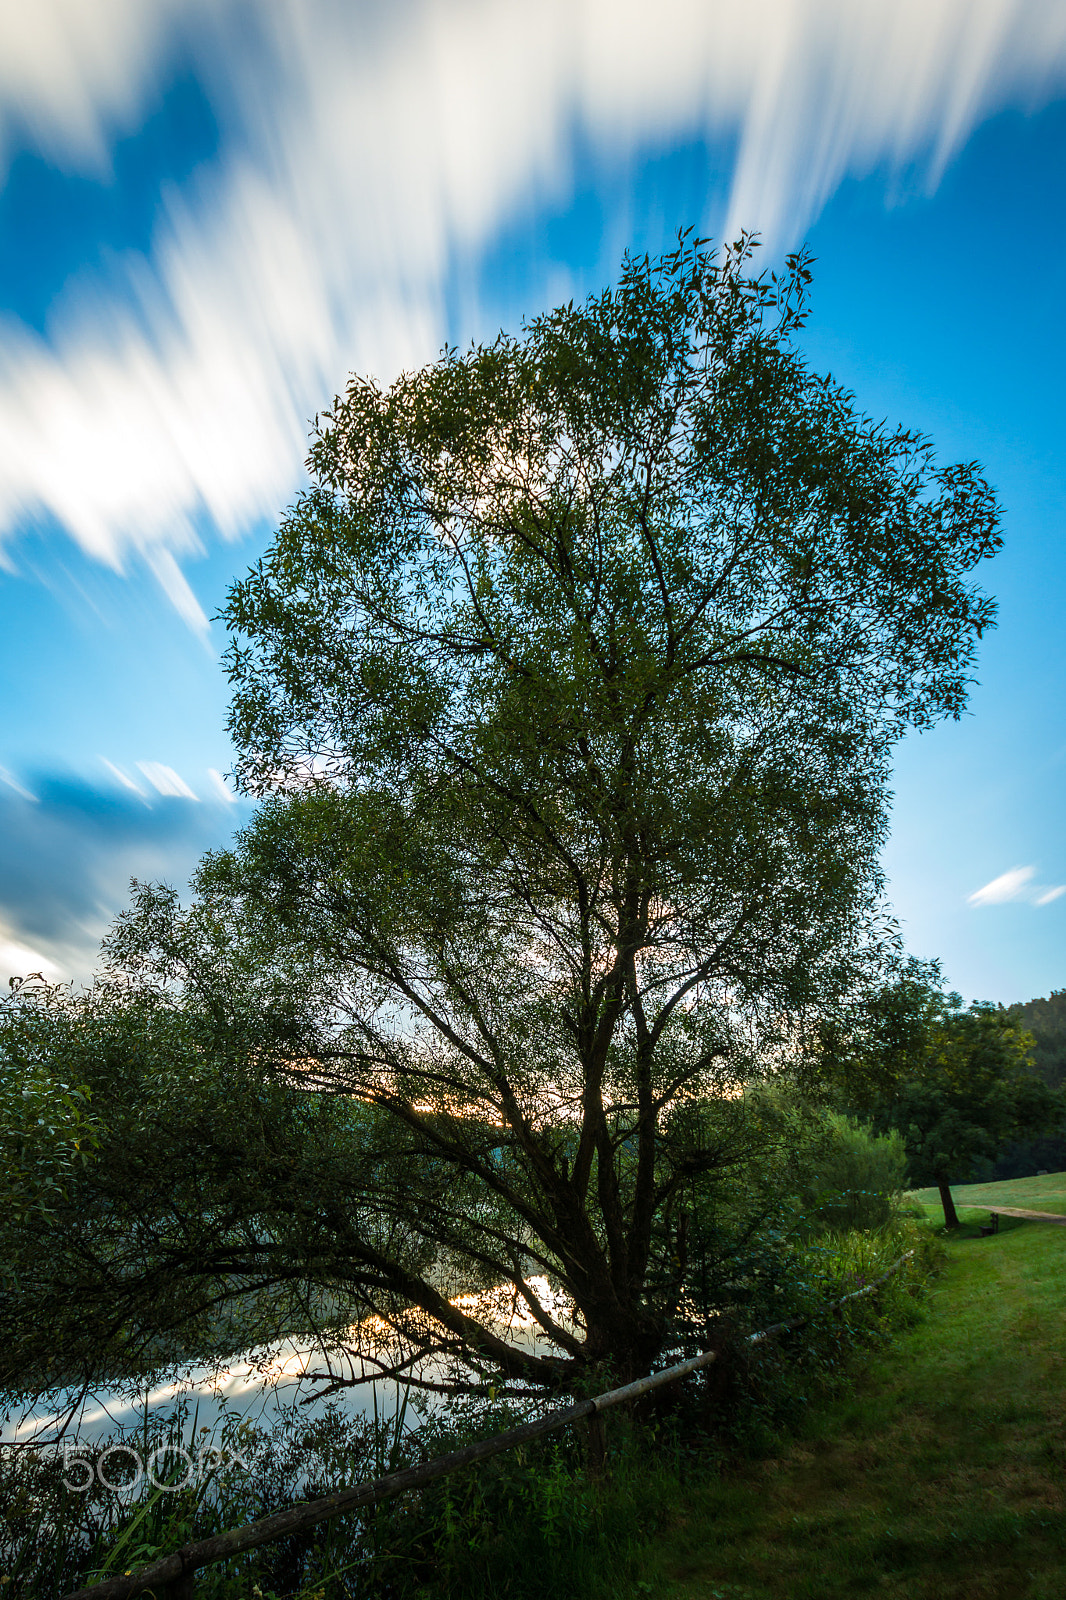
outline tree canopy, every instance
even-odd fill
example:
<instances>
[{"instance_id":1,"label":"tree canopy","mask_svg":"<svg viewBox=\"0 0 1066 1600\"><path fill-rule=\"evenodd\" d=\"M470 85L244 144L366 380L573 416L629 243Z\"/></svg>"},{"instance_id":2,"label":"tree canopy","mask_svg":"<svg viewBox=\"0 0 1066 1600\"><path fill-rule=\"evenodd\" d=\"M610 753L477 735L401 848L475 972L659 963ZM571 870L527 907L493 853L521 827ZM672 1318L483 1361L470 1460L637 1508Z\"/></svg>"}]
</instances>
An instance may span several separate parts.
<instances>
[{"instance_id":1,"label":"tree canopy","mask_svg":"<svg viewBox=\"0 0 1066 1600\"><path fill-rule=\"evenodd\" d=\"M886 935L877 857L887 821L887 755L901 732L959 714L991 606L969 575L998 545L996 500L974 463L940 467L926 438L872 423L838 384L809 372L792 340L806 316L807 257L791 257L780 277L752 274L750 239L719 255L688 235L663 259L625 259L617 286L379 387L357 378L315 423L308 490L226 606L239 783L262 804L233 847L204 861L190 914L146 890L112 936L109 958L157 996L172 995L220 1040L239 1041L244 1070L298 1098L350 1108L341 1204L323 1199L318 1221L357 1305L395 1333L398 1353L430 1350L535 1386L567 1383L598 1362L633 1375L656 1359L689 1303L691 1195L736 1161L743 1145L738 1089L757 1058L787 1049L797 1017L832 1005L874 969ZM465 1291L505 1284L552 1344L548 1356L503 1337ZM226 1235L229 1272L269 1280L271 1255L246 1217Z\"/></svg>"}]
</instances>

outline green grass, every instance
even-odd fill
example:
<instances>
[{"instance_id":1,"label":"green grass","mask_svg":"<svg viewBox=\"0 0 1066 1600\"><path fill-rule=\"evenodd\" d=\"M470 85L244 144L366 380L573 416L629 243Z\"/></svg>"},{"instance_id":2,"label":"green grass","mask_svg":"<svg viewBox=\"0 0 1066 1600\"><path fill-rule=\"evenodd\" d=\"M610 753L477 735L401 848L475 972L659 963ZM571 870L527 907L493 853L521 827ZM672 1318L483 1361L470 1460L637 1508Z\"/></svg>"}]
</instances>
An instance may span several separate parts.
<instances>
[{"instance_id":1,"label":"green grass","mask_svg":"<svg viewBox=\"0 0 1066 1600\"><path fill-rule=\"evenodd\" d=\"M950 1242L947 1269L933 1286L927 1316L866 1368L850 1396L824 1407L778 1459L750 1462L690 1490L684 1506L649 1549L641 1588L666 1600L824 1600L875 1595L925 1600L1062 1600L1066 1585L1066 1231L1036 1223L1005 1220L1000 1235L980 1239L966 1227ZM961 1189L956 1197L1051 1210L1053 1198L1066 1203L1066 1173L1052 1177Z\"/></svg>"},{"instance_id":2,"label":"green grass","mask_svg":"<svg viewBox=\"0 0 1066 1600\"><path fill-rule=\"evenodd\" d=\"M997 1203L1023 1209L1043 1210L1061 1214L1066 1211L1066 1173L1059 1172L1015 1180L953 1186L952 1192L961 1220L964 1208L975 1211L981 1207ZM921 1204L933 1219L942 1221L939 1193L934 1187L913 1191L907 1198ZM988 1220L983 1213L980 1220Z\"/></svg>"}]
</instances>

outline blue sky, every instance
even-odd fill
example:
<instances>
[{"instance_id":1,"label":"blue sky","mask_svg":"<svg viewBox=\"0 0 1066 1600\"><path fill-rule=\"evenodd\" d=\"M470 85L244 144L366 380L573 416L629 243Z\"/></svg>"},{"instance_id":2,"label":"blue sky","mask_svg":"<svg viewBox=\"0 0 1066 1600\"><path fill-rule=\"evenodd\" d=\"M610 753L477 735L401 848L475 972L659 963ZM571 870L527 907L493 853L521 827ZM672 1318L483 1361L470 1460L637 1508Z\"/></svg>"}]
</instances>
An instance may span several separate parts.
<instances>
[{"instance_id":1,"label":"blue sky","mask_svg":"<svg viewBox=\"0 0 1066 1600\"><path fill-rule=\"evenodd\" d=\"M805 239L818 257L806 354L853 389L867 412L931 433L943 460L980 458L1005 504L1005 549L983 576L1000 601L1000 627L985 643L967 717L904 743L896 764L893 833L884 858L894 907L913 952L938 957L965 998L1026 999L1066 983L1066 728L1063 715L1066 506L1063 381L1066 362L1066 9L1059 0L735 0L544 0L533 6L506 0L179 0L41 0L0 20L0 959L0 977L32 967L82 978L133 874L181 882L204 849L224 841L245 812L220 781L230 764L217 611L229 584L261 550L302 480L308 420L357 369L387 382L399 369L609 281L625 248L659 250L686 223L718 237L760 228L767 263Z\"/></svg>"}]
</instances>

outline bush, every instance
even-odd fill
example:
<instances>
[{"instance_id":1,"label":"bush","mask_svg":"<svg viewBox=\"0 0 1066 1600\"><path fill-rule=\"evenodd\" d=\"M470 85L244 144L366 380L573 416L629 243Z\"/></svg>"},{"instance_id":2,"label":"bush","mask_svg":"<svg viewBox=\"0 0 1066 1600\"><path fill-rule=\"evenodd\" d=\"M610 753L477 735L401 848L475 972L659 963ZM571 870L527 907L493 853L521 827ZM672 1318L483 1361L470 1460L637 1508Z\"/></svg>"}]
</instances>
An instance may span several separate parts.
<instances>
[{"instance_id":1,"label":"bush","mask_svg":"<svg viewBox=\"0 0 1066 1600\"><path fill-rule=\"evenodd\" d=\"M775 1212L783 1231L806 1239L828 1231L871 1230L887 1227L894 1218L907 1171L904 1142L896 1130L876 1136L866 1124L807 1099L788 1086L762 1084L748 1095L748 1119L752 1134L751 1153L740 1189L751 1207L761 1208L767 1218Z\"/></svg>"},{"instance_id":2,"label":"bush","mask_svg":"<svg viewBox=\"0 0 1066 1600\"><path fill-rule=\"evenodd\" d=\"M827 1113L810 1152L814 1169L807 1174L798 1194L809 1232L867 1230L888 1226L905 1181L906 1153L902 1136L895 1130L883 1135L874 1135L867 1126L842 1113Z\"/></svg>"}]
</instances>

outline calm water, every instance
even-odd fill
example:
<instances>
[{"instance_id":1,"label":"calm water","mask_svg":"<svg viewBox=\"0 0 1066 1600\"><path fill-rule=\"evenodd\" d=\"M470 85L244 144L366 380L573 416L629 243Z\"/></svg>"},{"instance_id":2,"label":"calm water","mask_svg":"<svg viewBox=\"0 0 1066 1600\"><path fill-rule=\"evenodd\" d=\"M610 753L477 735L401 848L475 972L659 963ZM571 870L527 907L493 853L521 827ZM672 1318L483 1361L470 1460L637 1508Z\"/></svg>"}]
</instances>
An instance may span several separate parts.
<instances>
[{"instance_id":1,"label":"calm water","mask_svg":"<svg viewBox=\"0 0 1066 1600\"><path fill-rule=\"evenodd\" d=\"M393 1380L373 1379L353 1385L343 1382L358 1377L362 1369L356 1350L331 1349L327 1357L316 1340L291 1338L219 1365L192 1367L135 1395L118 1389L89 1392L71 1413L76 1394L64 1394L56 1407L9 1414L0 1429L0 1443L55 1445L60 1438L73 1439L88 1449L108 1437L161 1421L187 1401L189 1421L215 1432L224 1415L267 1428L287 1418L306 1422L322 1414L329 1401L353 1417L395 1417L403 1401L403 1387ZM491 1306L493 1326L517 1346L546 1354L553 1348L531 1318L495 1297L464 1297L464 1305L485 1314ZM442 1367L428 1362L418 1375L431 1380L442 1376ZM530 1280L542 1300L553 1301L546 1282ZM424 1404L433 1407L433 1397L424 1391Z\"/></svg>"}]
</instances>

